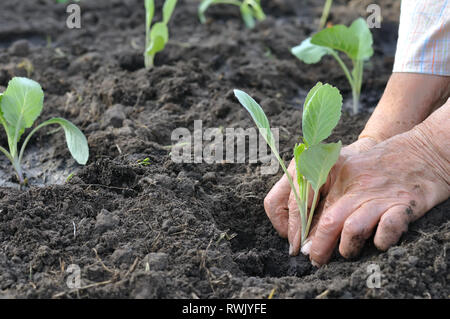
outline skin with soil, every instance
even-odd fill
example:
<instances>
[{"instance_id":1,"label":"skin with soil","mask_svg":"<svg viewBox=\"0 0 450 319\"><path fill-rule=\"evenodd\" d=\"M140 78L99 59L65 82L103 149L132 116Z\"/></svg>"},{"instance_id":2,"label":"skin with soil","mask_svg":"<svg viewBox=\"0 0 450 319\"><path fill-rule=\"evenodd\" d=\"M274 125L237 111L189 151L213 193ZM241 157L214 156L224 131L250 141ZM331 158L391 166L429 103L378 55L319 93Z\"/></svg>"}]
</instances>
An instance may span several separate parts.
<instances>
[{"instance_id":1,"label":"skin with soil","mask_svg":"<svg viewBox=\"0 0 450 319\"><path fill-rule=\"evenodd\" d=\"M306 256L288 257L288 241L279 237L264 213L263 198L282 174L260 175L260 164L176 164L170 158L171 131L186 126L192 133L194 120L203 119L203 127L253 127L253 122L231 93L234 88L245 90L261 103L274 127L280 127L280 152L286 161L290 160L293 147L300 135L301 106L308 90L319 80L337 86L345 96L346 105L351 105L351 91L343 73L331 57L316 65L306 66L290 54L289 48L298 44L316 29L321 11L321 1L262 1L268 18L251 31L246 29L236 8L227 6L211 8L207 13L208 23L201 26L196 15L198 1L180 0L170 23L170 41L164 52L157 55L154 68L148 71L143 68L144 14L142 0L99 0L82 2L82 29L70 30L65 27L65 7L50 0L34 1L3 0L0 15L0 91L4 90L12 76L29 76L41 84L45 92L45 105L41 120L56 116L65 117L81 128L88 138L91 156L87 166L79 168L70 157L62 132L39 131L31 141L24 167L32 186L20 192L15 185L12 171L3 156L0 162L0 298L52 298L266 298L275 287L274 298L313 298L317 296L332 298L449 298L448 276L450 227L448 200L411 225L399 244L385 252L378 252L370 242L356 260L344 260L337 252L328 265L320 269L313 268ZM400 2L376 1L382 7L382 29L373 29L375 54L365 69L362 102L363 112L356 117L345 114L329 141L353 142L379 99L392 69ZM330 18L332 22L348 24L360 15L367 16L365 9L372 1L335 1ZM66 283L70 264L79 265L81 273L81 289L70 289ZM367 288L368 265L377 265L381 273L381 289ZM0 145L7 145L6 136L1 132ZM149 158L149 165L139 165L137 161ZM34 69L24 67L23 61L30 61ZM25 48L16 42L26 39ZM67 176L73 172L74 176L66 182ZM157 2L157 13L162 1Z\"/></svg>"}]
</instances>

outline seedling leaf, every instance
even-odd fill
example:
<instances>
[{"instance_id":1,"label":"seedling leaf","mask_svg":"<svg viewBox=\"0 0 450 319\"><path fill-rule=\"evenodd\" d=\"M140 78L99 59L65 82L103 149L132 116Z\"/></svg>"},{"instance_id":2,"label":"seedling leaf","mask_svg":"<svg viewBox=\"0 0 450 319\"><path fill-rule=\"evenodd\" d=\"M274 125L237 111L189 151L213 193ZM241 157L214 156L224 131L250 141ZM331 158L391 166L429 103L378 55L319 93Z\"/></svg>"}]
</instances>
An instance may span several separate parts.
<instances>
[{"instance_id":1,"label":"seedling leaf","mask_svg":"<svg viewBox=\"0 0 450 319\"><path fill-rule=\"evenodd\" d=\"M65 119L61 118L53 118L49 120L44 122L37 127L36 130L45 126L53 124L58 124L64 129L67 145L70 152L72 156L79 164L84 165L87 163L89 156L89 152L88 143L86 138L79 128L69 121Z\"/></svg>"},{"instance_id":2,"label":"seedling leaf","mask_svg":"<svg viewBox=\"0 0 450 319\"><path fill-rule=\"evenodd\" d=\"M329 173L331 169L338 160L341 148L341 142L338 143L322 144L313 145L309 147L299 156L298 168L301 174L308 180L315 192L317 192L326 181Z\"/></svg>"},{"instance_id":3,"label":"seedling leaf","mask_svg":"<svg viewBox=\"0 0 450 319\"><path fill-rule=\"evenodd\" d=\"M172 15L172 14L177 2L177 0L166 0L163 7L163 23L167 25Z\"/></svg>"},{"instance_id":4,"label":"seedling leaf","mask_svg":"<svg viewBox=\"0 0 450 319\"><path fill-rule=\"evenodd\" d=\"M154 24L151 30L150 35L150 42L146 52L147 55L153 55L153 56L158 52L162 51L164 48L169 36L168 31L167 25L161 22L159 22Z\"/></svg>"},{"instance_id":5,"label":"seedling leaf","mask_svg":"<svg viewBox=\"0 0 450 319\"><path fill-rule=\"evenodd\" d=\"M291 49L291 53L306 64L313 64L319 62L323 56L329 54L332 49L317 45L311 43L311 38L307 38L299 45Z\"/></svg>"},{"instance_id":6,"label":"seedling leaf","mask_svg":"<svg viewBox=\"0 0 450 319\"><path fill-rule=\"evenodd\" d=\"M270 148L278 154L278 152L276 149L273 136L271 131L269 122L263 110L257 102L245 92L235 89L234 92L235 95L239 101L246 109L249 112L258 128L263 137L266 141Z\"/></svg>"},{"instance_id":7,"label":"seedling leaf","mask_svg":"<svg viewBox=\"0 0 450 319\"><path fill-rule=\"evenodd\" d=\"M319 82L310 92L307 97L304 105L302 122L303 134L304 139L308 146L316 145L325 139L329 137L332 131L339 121L341 115L342 101L342 97L338 89L328 84L323 85Z\"/></svg>"},{"instance_id":8,"label":"seedling leaf","mask_svg":"<svg viewBox=\"0 0 450 319\"><path fill-rule=\"evenodd\" d=\"M44 94L39 84L36 82L27 78L15 77L8 84L8 86L2 97L0 108L3 114L3 117L9 128L8 133L12 134L11 139L17 143L26 128L30 128L42 111L43 105Z\"/></svg>"},{"instance_id":9,"label":"seedling leaf","mask_svg":"<svg viewBox=\"0 0 450 319\"><path fill-rule=\"evenodd\" d=\"M351 59L357 59L357 55L359 47L359 42L357 36L353 34L349 28L343 25L336 25L330 28L327 28L317 33L312 37L311 42L313 44L330 48L346 53Z\"/></svg>"},{"instance_id":10,"label":"seedling leaf","mask_svg":"<svg viewBox=\"0 0 450 319\"><path fill-rule=\"evenodd\" d=\"M372 46L373 42L373 38L369 28L368 29L367 23L364 19L360 18L354 21L350 27L350 31L358 38L358 47L357 60L368 60L373 54L373 50Z\"/></svg>"},{"instance_id":11,"label":"seedling leaf","mask_svg":"<svg viewBox=\"0 0 450 319\"><path fill-rule=\"evenodd\" d=\"M146 18L146 30L150 30L151 23L153 19L154 15L155 6L154 5L154 0L145 0Z\"/></svg>"}]
</instances>

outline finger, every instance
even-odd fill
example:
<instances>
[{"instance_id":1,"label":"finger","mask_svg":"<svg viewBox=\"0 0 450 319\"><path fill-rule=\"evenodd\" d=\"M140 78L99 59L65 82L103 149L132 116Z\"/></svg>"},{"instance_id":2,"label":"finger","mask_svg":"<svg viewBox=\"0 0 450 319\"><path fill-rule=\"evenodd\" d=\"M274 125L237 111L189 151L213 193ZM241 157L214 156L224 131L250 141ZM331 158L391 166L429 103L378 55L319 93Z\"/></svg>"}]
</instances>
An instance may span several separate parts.
<instances>
[{"instance_id":1,"label":"finger","mask_svg":"<svg viewBox=\"0 0 450 319\"><path fill-rule=\"evenodd\" d=\"M267 215L274 227L278 232L280 236L286 238L288 235L288 203L291 190L290 185L286 176L287 175L283 175L281 179L277 182L266 196L264 200L264 205L265 211ZM295 162L293 167L291 164L287 170L292 174L295 167Z\"/></svg>"},{"instance_id":2,"label":"finger","mask_svg":"<svg viewBox=\"0 0 450 319\"><path fill-rule=\"evenodd\" d=\"M382 215L374 238L374 243L377 248L383 251L387 250L390 247L398 242L403 233L407 231L409 223L418 218L418 216L415 216L410 206L404 205L398 205L391 208Z\"/></svg>"},{"instance_id":3,"label":"finger","mask_svg":"<svg viewBox=\"0 0 450 319\"><path fill-rule=\"evenodd\" d=\"M314 235L311 246L310 253L310 258L312 263L317 266L325 264L330 258L333 251L336 246L345 221L359 206L362 201L354 195L347 194L329 207L327 207L327 203L325 203L325 208Z\"/></svg>"},{"instance_id":4,"label":"finger","mask_svg":"<svg viewBox=\"0 0 450 319\"><path fill-rule=\"evenodd\" d=\"M354 258L359 254L364 245L366 240L372 235L374 230L382 215L389 209L384 202L374 200L365 203L347 218L344 223L339 248L341 255L345 258Z\"/></svg>"}]
</instances>

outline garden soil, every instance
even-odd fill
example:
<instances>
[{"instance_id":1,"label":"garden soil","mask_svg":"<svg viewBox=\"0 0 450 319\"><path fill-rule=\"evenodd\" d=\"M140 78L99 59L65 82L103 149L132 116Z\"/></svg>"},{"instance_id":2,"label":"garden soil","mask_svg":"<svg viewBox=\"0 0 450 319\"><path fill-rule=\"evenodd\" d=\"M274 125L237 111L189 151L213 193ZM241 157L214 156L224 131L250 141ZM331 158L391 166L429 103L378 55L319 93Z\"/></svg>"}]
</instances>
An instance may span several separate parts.
<instances>
[{"instance_id":1,"label":"garden soil","mask_svg":"<svg viewBox=\"0 0 450 319\"><path fill-rule=\"evenodd\" d=\"M180 0L170 23L170 41L165 50L156 57L154 69L146 70L143 63L144 19L143 0L86 0L81 2L81 29L68 29L66 7L51 0L3 0L0 15L0 91L4 90L12 76L27 76L39 82L45 91L45 104L41 120L56 116L66 117L80 127L88 138L91 158L84 168L76 165L66 147L63 133L53 128L41 130L31 139L24 166L29 182L28 188L19 191L12 170L3 156L0 161L0 298L267 298L272 291L275 298L450 298L449 277L450 201L444 202L411 226L398 245L385 252L377 251L370 239L359 258L347 261L336 253L328 265L319 269L313 268L306 256L289 257L287 240L279 237L264 213L263 198L282 174L261 174L261 163L175 163L172 159L172 130L185 127L192 133L195 120L202 120L203 128L254 127L251 118L235 99L232 90L237 87L254 96L269 116L272 126L280 129L280 152L287 162L301 133L301 109L306 93L318 80L332 84L343 92L346 106L351 105L350 87L336 61L326 57L318 65L304 65L288 51L316 30L323 1L272 0L262 2L268 18L251 30L245 28L236 7L218 6L207 11L208 22L202 26L197 19L197 0ZM375 54L365 69L361 113L355 117L346 112L329 141L341 140L346 144L355 141L382 93L392 69L397 37L399 1L378 1L382 16L381 29L373 29ZM334 23L348 24L359 16L369 16L365 9L372 1L335 1L330 19ZM380 288L369 288L367 284L372 267L378 268L381 275ZM70 283L78 271L81 277L80 289L71 289ZM161 1L157 1L156 21L160 19ZM0 145L8 145L3 131L0 135Z\"/></svg>"}]
</instances>

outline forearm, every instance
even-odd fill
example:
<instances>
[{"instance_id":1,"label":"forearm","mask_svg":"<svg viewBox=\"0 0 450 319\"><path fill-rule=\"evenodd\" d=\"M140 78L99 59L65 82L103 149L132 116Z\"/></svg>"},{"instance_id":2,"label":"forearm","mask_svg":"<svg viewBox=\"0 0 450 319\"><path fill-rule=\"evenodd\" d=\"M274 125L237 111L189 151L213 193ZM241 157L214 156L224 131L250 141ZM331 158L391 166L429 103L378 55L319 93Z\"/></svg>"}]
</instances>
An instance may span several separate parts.
<instances>
[{"instance_id":1,"label":"forearm","mask_svg":"<svg viewBox=\"0 0 450 319\"><path fill-rule=\"evenodd\" d=\"M385 91L376 108L359 137L360 139L366 137L373 139L377 142L383 141L395 135L408 131L418 124L425 120L433 111L443 104L450 95L450 77L434 75L410 73L393 73L387 84Z\"/></svg>"}]
</instances>

